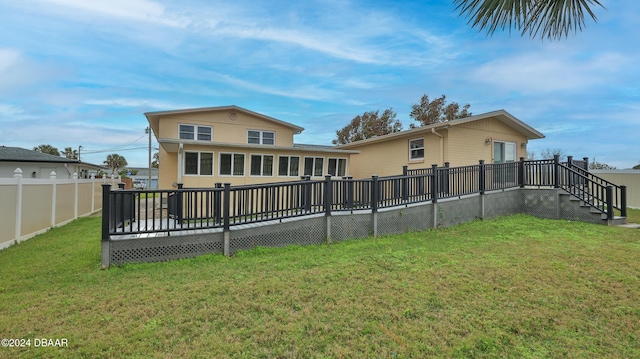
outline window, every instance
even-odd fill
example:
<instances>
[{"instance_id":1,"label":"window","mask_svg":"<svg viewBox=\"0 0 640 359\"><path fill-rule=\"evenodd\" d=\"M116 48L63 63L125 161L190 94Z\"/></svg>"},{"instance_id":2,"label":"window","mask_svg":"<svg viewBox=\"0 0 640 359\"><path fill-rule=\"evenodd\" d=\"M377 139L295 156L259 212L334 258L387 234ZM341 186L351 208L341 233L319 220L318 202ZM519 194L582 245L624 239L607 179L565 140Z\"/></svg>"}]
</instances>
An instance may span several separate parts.
<instances>
[{"instance_id":1,"label":"window","mask_svg":"<svg viewBox=\"0 0 640 359\"><path fill-rule=\"evenodd\" d=\"M299 176L299 166L300 158L297 156L279 156L278 172L278 176L282 176L295 177Z\"/></svg>"},{"instance_id":2,"label":"window","mask_svg":"<svg viewBox=\"0 0 640 359\"><path fill-rule=\"evenodd\" d=\"M274 155L251 155L250 176L273 176L273 169Z\"/></svg>"},{"instance_id":3,"label":"window","mask_svg":"<svg viewBox=\"0 0 640 359\"><path fill-rule=\"evenodd\" d=\"M220 175L235 176L244 176L244 169L245 155L240 153L220 153L220 159L219 163L220 168L219 171Z\"/></svg>"},{"instance_id":4,"label":"window","mask_svg":"<svg viewBox=\"0 0 640 359\"><path fill-rule=\"evenodd\" d=\"M346 159L329 158L328 161L328 173L332 176L339 176L341 177L346 175Z\"/></svg>"},{"instance_id":5,"label":"window","mask_svg":"<svg viewBox=\"0 0 640 359\"><path fill-rule=\"evenodd\" d=\"M275 145L275 132L271 131L249 130L248 133L248 143L250 144Z\"/></svg>"},{"instance_id":6,"label":"window","mask_svg":"<svg viewBox=\"0 0 640 359\"><path fill-rule=\"evenodd\" d=\"M494 141L494 163L500 163L515 162L516 158L516 144L512 142L508 142Z\"/></svg>"},{"instance_id":7,"label":"window","mask_svg":"<svg viewBox=\"0 0 640 359\"><path fill-rule=\"evenodd\" d=\"M412 160L424 159L424 140L425 139L422 138L418 139L414 139L409 141L409 159Z\"/></svg>"},{"instance_id":8,"label":"window","mask_svg":"<svg viewBox=\"0 0 640 359\"><path fill-rule=\"evenodd\" d=\"M320 157L305 157L304 170L304 175L310 176L321 177L323 174L323 162L324 158Z\"/></svg>"},{"instance_id":9,"label":"window","mask_svg":"<svg viewBox=\"0 0 640 359\"><path fill-rule=\"evenodd\" d=\"M212 141L212 128L209 126L202 126L183 124L179 124L179 138L189 140L208 141Z\"/></svg>"},{"instance_id":10,"label":"window","mask_svg":"<svg viewBox=\"0 0 640 359\"><path fill-rule=\"evenodd\" d=\"M184 175L198 175L209 176L213 175L213 152L185 152L184 157Z\"/></svg>"}]
</instances>

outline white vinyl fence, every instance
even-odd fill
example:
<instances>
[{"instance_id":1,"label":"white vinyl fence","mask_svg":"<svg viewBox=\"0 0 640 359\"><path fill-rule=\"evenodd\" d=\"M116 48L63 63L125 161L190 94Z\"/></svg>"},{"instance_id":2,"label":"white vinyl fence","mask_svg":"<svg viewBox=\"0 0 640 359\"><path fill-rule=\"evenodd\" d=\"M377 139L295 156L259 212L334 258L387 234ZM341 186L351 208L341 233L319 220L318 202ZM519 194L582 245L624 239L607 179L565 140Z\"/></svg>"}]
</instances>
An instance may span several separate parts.
<instances>
[{"instance_id":1,"label":"white vinyl fence","mask_svg":"<svg viewBox=\"0 0 640 359\"><path fill-rule=\"evenodd\" d=\"M589 170L593 174L617 185L623 185L627 186L627 207L640 209L640 170Z\"/></svg>"},{"instance_id":2,"label":"white vinyl fence","mask_svg":"<svg viewBox=\"0 0 640 359\"><path fill-rule=\"evenodd\" d=\"M53 227L60 226L80 217L89 215L101 209L102 205L102 183L110 182L115 187L120 181L120 177L97 179L79 179L75 172L72 179L56 179L56 172L51 172L50 179L43 179L23 178L21 169L17 168L14 172L14 178L0 178L0 250L44 232Z\"/></svg>"}]
</instances>

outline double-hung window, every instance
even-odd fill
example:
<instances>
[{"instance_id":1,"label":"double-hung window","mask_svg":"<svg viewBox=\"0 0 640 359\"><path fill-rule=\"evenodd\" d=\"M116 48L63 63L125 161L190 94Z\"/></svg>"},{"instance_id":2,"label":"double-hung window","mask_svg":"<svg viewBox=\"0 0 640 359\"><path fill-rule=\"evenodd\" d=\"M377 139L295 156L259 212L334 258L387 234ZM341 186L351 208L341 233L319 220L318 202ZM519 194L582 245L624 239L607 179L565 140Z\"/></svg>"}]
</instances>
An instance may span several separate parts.
<instances>
[{"instance_id":1,"label":"double-hung window","mask_svg":"<svg viewBox=\"0 0 640 359\"><path fill-rule=\"evenodd\" d=\"M420 139L415 139L409 140L409 160L420 160L424 159L424 139L422 138L418 138Z\"/></svg>"},{"instance_id":2,"label":"double-hung window","mask_svg":"<svg viewBox=\"0 0 640 359\"><path fill-rule=\"evenodd\" d=\"M213 152L185 152L184 157L184 175L194 175L209 176L213 175Z\"/></svg>"},{"instance_id":3,"label":"double-hung window","mask_svg":"<svg viewBox=\"0 0 640 359\"><path fill-rule=\"evenodd\" d=\"M279 156L278 171L278 176L287 177L295 177L299 176L299 169L300 157L296 156Z\"/></svg>"},{"instance_id":4,"label":"double-hung window","mask_svg":"<svg viewBox=\"0 0 640 359\"><path fill-rule=\"evenodd\" d=\"M245 155L241 153L220 153L219 168L219 174L229 176L244 176Z\"/></svg>"},{"instance_id":5,"label":"double-hung window","mask_svg":"<svg viewBox=\"0 0 640 359\"><path fill-rule=\"evenodd\" d=\"M212 141L212 127L208 126L202 126L186 124L179 124L179 138L182 139L189 140L208 141Z\"/></svg>"},{"instance_id":6,"label":"double-hung window","mask_svg":"<svg viewBox=\"0 0 640 359\"><path fill-rule=\"evenodd\" d=\"M275 132L271 131L253 130L248 130L248 138L247 140L249 144L274 145L275 145Z\"/></svg>"},{"instance_id":7,"label":"double-hung window","mask_svg":"<svg viewBox=\"0 0 640 359\"><path fill-rule=\"evenodd\" d=\"M305 157L304 168L304 175L309 176L321 177L323 174L323 163L324 157Z\"/></svg>"},{"instance_id":8,"label":"double-hung window","mask_svg":"<svg viewBox=\"0 0 640 359\"><path fill-rule=\"evenodd\" d=\"M342 158L329 158L328 161L328 174L332 176L345 176L346 174L346 159Z\"/></svg>"},{"instance_id":9,"label":"double-hung window","mask_svg":"<svg viewBox=\"0 0 640 359\"><path fill-rule=\"evenodd\" d=\"M250 174L252 176L273 176L273 169L274 155L251 155Z\"/></svg>"}]
</instances>

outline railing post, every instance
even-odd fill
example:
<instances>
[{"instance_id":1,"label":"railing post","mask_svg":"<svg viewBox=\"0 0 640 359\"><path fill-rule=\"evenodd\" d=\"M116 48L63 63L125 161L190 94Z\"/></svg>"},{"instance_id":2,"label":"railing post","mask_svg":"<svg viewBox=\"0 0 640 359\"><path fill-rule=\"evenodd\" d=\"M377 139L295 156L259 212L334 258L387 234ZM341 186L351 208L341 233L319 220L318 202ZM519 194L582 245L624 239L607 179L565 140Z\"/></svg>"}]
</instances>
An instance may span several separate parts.
<instances>
[{"instance_id":1,"label":"railing post","mask_svg":"<svg viewBox=\"0 0 640 359\"><path fill-rule=\"evenodd\" d=\"M571 167L573 164L573 156L567 156L567 163L569 168L571 168Z\"/></svg>"},{"instance_id":2,"label":"railing post","mask_svg":"<svg viewBox=\"0 0 640 359\"><path fill-rule=\"evenodd\" d=\"M584 165L584 169L585 171L589 171L589 158L587 157L583 157Z\"/></svg>"},{"instance_id":3,"label":"railing post","mask_svg":"<svg viewBox=\"0 0 640 359\"><path fill-rule=\"evenodd\" d=\"M215 223L221 223L222 217L222 212L221 214L222 206L221 199L222 201L221 191L215 191L214 194L214 219ZM217 189L221 189L222 187L222 183L218 182L219 183L215 183L215 188Z\"/></svg>"},{"instance_id":4,"label":"railing post","mask_svg":"<svg viewBox=\"0 0 640 359\"><path fill-rule=\"evenodd\" d=\"M432 164L432 174L431 189L431 193L432 203L436 203L437 202L438 194L438 165L436 164Z\"/></svg>"},{"instance_id":5,"label":"railing post","mask_svg":"<svg viewBox=\"0 0 640 359\"><path fill-rule=\"evenodd\" d=\"M404 165L403 168L403 176L407 176L408 172L408 165Z\"/></svg>"},{"instance_id":6,"label":"railing post","mask_svg":"<svg viewBox=\"0 0 640 359\"><path fill-rule=\"evenodd\" d=\"M377 175L373 175L372 177L371 194L371 203L372 213L377 213L378 209L379 193L379 180Z\"/></svg>"},{"instance_id":7,"label":"railing post","mask_svg":"<svg viewBox=\"0 0 640 359\"><path fill-rule=\"evenodd\" d=\"M183 188L183 184L178 182L177 187L178 191L176 193L176 206L177 208L176 213L178 217L178 223L182 224L183 218L183 192L181 191Z\"/></svg>"},{"instance_id":8,"label":"railing post","mask_svg":"<svg viewBox=\"0 0 640 359\"><path fill-rule=\"evenodd\" d=\"M333 190L332 185L331 175L327 175L326 174L324 183L325 187L324 195L324 211L326 216L331 216L331 211L333 195L332 197Z\"/></svg>"},{"instance_id":9,"label":"railing post","mask_svg":"<svg viewBox=\"0 0 640 359\"><path fill-rule=\"evenodd\" d=\"M524 157L520 157L518 179L518 183L520 188L523 188L524 186L524 181L525 175L524 177L525 172L525 168L524 163L525 165L525 159Z\"/></svg>"},{"instance_id":10,"label":"railing post","mask_svg":"<svg viewBox=\"0 0 640 359\"><path fill-rule=\"evenodd\" d=\"M111 184L107 183L102 183L102 227L101 250L101 265L102 269L107 269L110 265L110 236L111 222L110 224L111 216Z\"/></svg>"},{"instance_id":11,"label":"railing post","mask_svg":"<svg viewBox=\"0 0 640 359\"><path fill-rule=\"evenodd\" d=\"M231 187L230 183L224 183L223 202L223 252L226 257L230 255L230 202L230 191Z\"/></svg>"},{"instance_id":12,"label":"railing post","mask_svg":"<svg viewBox=\"0 0 640 359\"><path fill-rule=\"evenodd\" d=\"M403 174L402 182L402 186L401 193L403 202L408 202L409 194L409 179L407 173L409 172L405 170ZM406 169L407 166L402 167Z\"/></svg>"},{"instance_id":13,"label":"railing post","mask_svg":"<svg viewBox=\"0 0 640 359\"><path fill-rule=\"evenodd\" d=\"M304 211L308 213L309 212L311 212L311 207L312 189L311 176L302 176L301 179L306 182L304 183L302 188L303 192L302 194Z\"/></svg>"},{"instance_id":14,"label":"railing post","mask_svg":"<svg viewBox=\"0 0 640 359\"><path fill-rule=\"evenodd\" d=\"M620 206L621 214L622 218L627 216L627 186L625 185L621 185L620 187L621 201Z\"/></svg>"},{"instance_id":15,"label":"railing post","mask_svg":"<svg viewBox=\"0 0 640 359\"><path fill-rule=\"evenodd\" d=\"M102 186L102 241L109 241L110 237L110 225L111 203L111 184L105 182Z\"/></svg>"},{"instance_id":16,"label":"railing post","mask_svg":"<svg viewBox=\"0 0 640 359\"><path fill-rule=\"evenodd\" d=\"M613 190L612 186L608 185L610 186L606 186L606 194L607 218L608 220L612 220L614 216L613 213L614 213L613 200Z\"/></svg>"},{"instance_id":17,"label":"railing post","mask_svg":"<svg viewBox=\"0 0 640 359\"><path fill-rule=\"evenodd\" d=\"M479 191L481 195L484 195L485 191L486 181L486 174L485 161L483 160L479 160Z\"/></svg>"},{"instance_id":18,"label":"railing post","mask_svg":"<svg viewBox=\"0 0 640 359\"><path fill-rule=\"evenodd\" d=\"M559 163L559 155L554 155L554 159L553 157L554 162L553 166L554 170L554 188L559 188L560 186L560 182Z\"/></svg>"}]
</instances>

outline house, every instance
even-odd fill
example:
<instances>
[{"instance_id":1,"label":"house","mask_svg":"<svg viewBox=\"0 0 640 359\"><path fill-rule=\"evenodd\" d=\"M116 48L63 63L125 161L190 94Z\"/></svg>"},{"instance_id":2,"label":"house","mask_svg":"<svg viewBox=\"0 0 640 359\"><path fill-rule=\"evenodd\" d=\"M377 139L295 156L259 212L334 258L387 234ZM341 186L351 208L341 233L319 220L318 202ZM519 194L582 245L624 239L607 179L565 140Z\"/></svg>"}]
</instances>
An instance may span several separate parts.
<instances>
[{"instance_id":1,"label":"house","mask_svg":"<svg viewBox=\"0 0 640 359\"><path fill-rule=\"evenodd\" d=\"M152 168L150 169L146 167L127 167L127 171L128 169L133 174L126 176L130 178L135 182L138 181L142 181L145 189L158 189L158 168ZM149 171L151 171L151 183L149 183Z\"/></svg>"},{"instance_id":2,"label":"house","mask_svg":"<svg viewBox=\"0 0 640 359\"><path fill-rule=\"evenodd\" d=\"M340 149L330 146L294 144L294 135L302 132L304 128L236 106L224 106L144 113L160 146L159 155L159 189L166 189L175 187L177 183L183 183L185 187L213 187L215 183L230 183L234 185L253 184L299 180L300 176L308 175L318 180L327 174L338 176L349 175L350 156L359 152L355 150Z\"/></svg>"},{"instance_id":3,"label":"house","mask_svg":"<svg viewBox=\"0 0 640 359\"><path fill-rule=\"evenodd\" d=\"M356 150L360 153L351 156L351 173L357 178L374 175L383 176L402 174L402 167L406 165L410 169L426 168L434 164L443 166L448 163L453 167L478 164L481 159L487 163L501 163L517 161L521 157L527 157L527 145L529 140L544 138L544 135L513 116L504 110L496 111L426 126L358 141L335 147L344 150Z\"/></svg>"},{"instance_id":4,"label":"house","mask_svg":"<svg viewBox=\"0 0 640 359\"><path fill-rule=\"evenodd\" d=\"M526 155L526 147L529 140L543 138L542 134L503 110L488 113L386 135L338 146L307 145L294 143L294 135L303 132L302 127L236 106L225 106L144 113L160 145L159 189L169 189L182 182L185 187L213 187L215 183L229 183L233 185L252 184L297 180L304 174L320 180L326 175L362 178L375 174L382 176L402 174L402 167L423 168L436 164L441 166L448 162L453 166L477 164L480 158L489 163L513 162Z\"/></svg>"},{"instance_id":5,"label":"house","mask_svg":"<svg viewBox=\"0 0 640 359\"><path fill-rule=\"evenodd\" d=\"M77 173L80 178L86 178L100 170L105 170L104 167L57 156L16 147L10 147L0 146L0 177L9 178L14 176L14 171L18 168L21 168L23 177L30 178L49 179L52 171L55 171L57 179L69 179L73 178L73 174Z\"/></svg>"}]
</instances>

